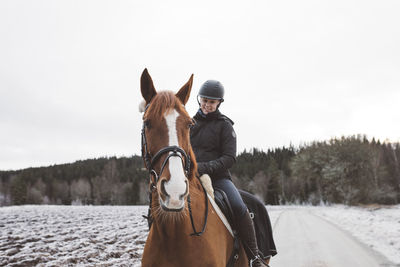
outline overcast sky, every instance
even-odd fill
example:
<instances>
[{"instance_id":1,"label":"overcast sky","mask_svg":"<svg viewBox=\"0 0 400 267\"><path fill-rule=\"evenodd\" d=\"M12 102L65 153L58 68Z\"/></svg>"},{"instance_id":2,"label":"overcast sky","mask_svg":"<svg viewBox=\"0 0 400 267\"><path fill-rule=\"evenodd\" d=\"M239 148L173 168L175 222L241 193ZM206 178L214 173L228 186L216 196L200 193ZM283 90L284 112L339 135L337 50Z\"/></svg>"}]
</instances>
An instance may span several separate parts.
<instances>
[{"instance_id":1,"label":"overcast sky","mask_svg":"<svg viewBox=\"0 0 400 267\"><path fill-rule=\"evenodd\" d=\"M333 1L268 1L264 0L250 1L150 1L54 0L42 1L20 0L1 0L0 5L0 170L42 166L104 156L129 156L140 153L141 114L137 111L141 98L139 82L142 71L147 67L158 90L178 90L194 73L194 82L191 97L187 106L189 114L194 115L197 109L196 95L201 84L208 79L220 80L225 87L226 95L221 110L233 120L238 137L238 152L255 147L265 149L299 144L316 140L327 140L336 136L362 134L382 140L400 142L400 1L337 0Z\"/></svg>"}]
</instances>

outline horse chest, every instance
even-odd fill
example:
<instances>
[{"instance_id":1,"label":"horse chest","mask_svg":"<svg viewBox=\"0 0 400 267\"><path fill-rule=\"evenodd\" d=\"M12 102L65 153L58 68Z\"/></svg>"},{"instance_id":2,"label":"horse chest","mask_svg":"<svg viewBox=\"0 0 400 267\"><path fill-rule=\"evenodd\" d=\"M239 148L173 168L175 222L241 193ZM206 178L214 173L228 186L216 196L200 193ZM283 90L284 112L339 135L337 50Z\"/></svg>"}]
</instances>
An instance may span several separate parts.
<instances>
[{"instance_id":1,"label":"horse chest","mask_svg":"<svg viewBox=\"0 0 400 267\"><path fill-rule=\"evenodd\" d=\"M206 236L190 236L190 231L186 231L186 227L182 225L181 231L178 234L173 231L165 232L165 230L159 231L161 229L152 228L154 229L153 233L149 233L149 239L146 243L145 251L144 252L142 266L146 267L149 266L163 266L184 267L191 266L195 267L212 266L222 266L217 262L225 257L217 258L210 254L210 250L213 246L213 240Z\"/></svg>"}]
</instances>

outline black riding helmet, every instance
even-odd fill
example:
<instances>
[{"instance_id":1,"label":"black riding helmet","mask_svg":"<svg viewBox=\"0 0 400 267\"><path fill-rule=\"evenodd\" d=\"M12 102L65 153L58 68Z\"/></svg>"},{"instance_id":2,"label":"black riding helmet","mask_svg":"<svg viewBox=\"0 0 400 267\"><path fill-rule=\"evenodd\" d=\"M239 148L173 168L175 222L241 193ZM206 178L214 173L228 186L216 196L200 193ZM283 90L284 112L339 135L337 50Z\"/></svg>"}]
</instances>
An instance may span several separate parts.
<instances>
[{"instance_id":1,"label":"black riding helmet","mask_svg":"<svg viewBox=\"0 0 400 267\"><path fill-rule=\"evenodd\" d=\"M224 100L224 88L222 84L218 81L214 80L207 80L201 87L198 94L198 97L201 97L211 99L220 100L221 104Z\"/></svg>"}]
</instances>

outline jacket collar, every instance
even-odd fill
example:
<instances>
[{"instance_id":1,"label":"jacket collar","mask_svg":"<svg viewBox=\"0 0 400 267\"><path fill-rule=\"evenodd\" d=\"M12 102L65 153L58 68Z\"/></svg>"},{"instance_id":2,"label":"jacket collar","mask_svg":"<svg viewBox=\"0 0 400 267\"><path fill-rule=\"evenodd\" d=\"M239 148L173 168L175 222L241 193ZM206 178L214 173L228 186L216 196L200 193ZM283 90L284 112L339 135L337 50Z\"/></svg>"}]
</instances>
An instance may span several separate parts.
<instances>
[{"instance_id":1,"label":"jacket collar","mask_svg":"<svg viewBox=\"0 0 400 267\"><path fill-rule=\"evenodd\" d=\"M221 113L218 109L214 112L206 114L203 113L201 109L199 109L194 117L197 120L207 120L205 121L215 120L220 118L222 114Z\"/></svg>"}]
</instances>

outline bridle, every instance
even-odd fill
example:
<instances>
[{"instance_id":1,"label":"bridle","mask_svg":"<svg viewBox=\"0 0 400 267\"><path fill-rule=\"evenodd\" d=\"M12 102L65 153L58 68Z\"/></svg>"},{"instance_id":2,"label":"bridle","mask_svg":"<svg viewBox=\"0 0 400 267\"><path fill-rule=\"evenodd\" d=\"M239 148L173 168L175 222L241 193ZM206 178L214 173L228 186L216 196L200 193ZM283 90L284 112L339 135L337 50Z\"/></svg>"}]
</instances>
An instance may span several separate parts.
<instances>
[{"instance_id":1,"label":"bridle","mask_svg":"<svg viewBox=\"0 0 400 267\"><path fill-rule=\"evenodd\" d=\"M171 157L180 157L184 165L185 176L188 177L190 173L191 162L190 158L187 154L181 147L177 146L167 146L161 149L152 157L148 149L147 141L145 132L146 126L146 122L144 120L141 133L142 151L142 158L144 159L146 167L149 172L151 176L155 178L155 181L151 181L156 184L158 183L159 177L162 173L167 163ZM162 163L161 168L159 174L154 170L154 166L156 162L160 159L162 155L167 154L165 153L169 153Z\"/></svg>"},{"instance_id":2,"label":"bridle","mask_svg":"<svg viewBox=\"0 0 400 267\"><path fill-rule=\"evenodd\" d=\"M184 165L185 176L187 177L190 173L190 164L191 166L190 158L185 151L181 148L177 146L168 146L161 149L152 157L148 150L147 146L147 142L145 132L145 124L143 124L142 133L142 158L144 159L146 167L150 174L155 177L155 184L157 184L159 177L163 171L166 165L170 158L174 156L176 157L180 157ZM154 170L154 165L159 159L163 154L169 153L170 152L164 160L159 173Z\"/></svg>"},{"instance_id":3,"label":"bridle","mask_svg":"<svg viewBox=\"0 0 400 267\"><path fill-rule=\"evenodd\" d=\"M161 148L153 157L150 153L148 149L146 134L146 130L147 124L144 118L147 110L150 105L150 103L146 105L143 116L143 122L141 134L141 147L142 157L145 163L145 166L149 173L151 181L150 187L149 198L150 203L149 204L148 216L143 216L148 220L150 228L153 219L151 215L152 195L151 197L152 192L156 191L156 186L158 182L159 178L163 171L166 165L171 157L178 157L182 160L184 168L185 175L187 178L190 176L191 162L190 156L179 146L168 146ZM203 186L202 186L205 196L206 205L205 218L203 228L201 232L197 232L195 227L192 214L191 206L190 193L187 198L188 203L188 207L193 231L192 235L200 236L205 230L207 222L208 214L208 200L207 194ZM169 153L162 163L159 173L154 170L154 166L161 156L168 153Z\"/></svg>"}]
</instances>

